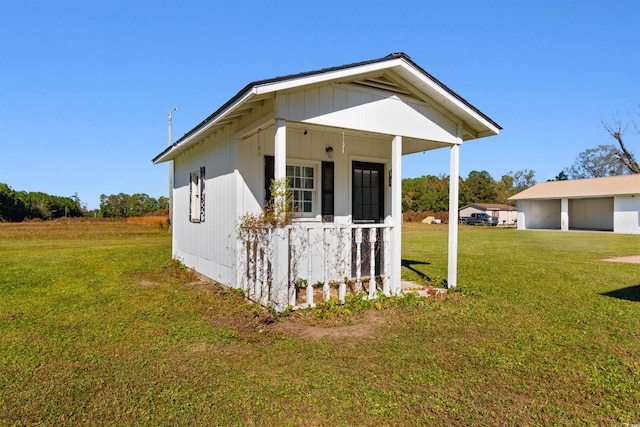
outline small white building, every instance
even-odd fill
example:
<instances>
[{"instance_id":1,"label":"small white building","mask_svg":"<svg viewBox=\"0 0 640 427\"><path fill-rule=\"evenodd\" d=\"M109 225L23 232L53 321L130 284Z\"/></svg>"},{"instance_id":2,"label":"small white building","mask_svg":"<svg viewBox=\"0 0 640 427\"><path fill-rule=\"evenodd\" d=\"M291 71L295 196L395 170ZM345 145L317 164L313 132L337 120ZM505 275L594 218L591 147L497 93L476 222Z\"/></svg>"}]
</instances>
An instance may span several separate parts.
<instances>
[{"instance_id":1,"label":"small white building","mask_svg":"<svg viewBox=\"0 0 640 427\"><path fill-rule=\"evenodd\" d=\"M288 306L313 305L314 284L322 288L322 299L334 294L341 300L348 287L356 292L366 289L372 297L379 291L391 296L400 292L401 256L401 155L444 148L450 150L450 210L448 286L456 286L459 151L464 142L498 134L501 127L402 53L395 53L383 58L249 83L216 111L153 159L154 163L173 162L173 257L202 274L224 285L242 289L249 298L281 311ZM261 213L270 195L269 186L273 182L288 181L295 209L295 219L285 227L246 228L241 226L244 215ZM299 293L307 295L301 305Z\"/></svg>"},{"instance_id":2,"label":"small white building","mask_svg":"<svg viewBox=\"0 0 640 427\"><path fill-rule=\"evenodd\" d=\"M459 210L459 217L465 217L469 216L473 213L487 213L492 217L498 219L498 225L506 226L509 225L513 226L516 222L517 218L517 208L513 206L502 204L474 203L461 207Z\"/></svg>"},{"instance_id":3,"label":"small white building","mask_svg":"<svg viewBox=\"0 0 640 427\"><path fill-rule=\"evenodd\" d=\"M640 234L640 174L577 180L551 181L538 184L509 198L518 202L518 229L594 230L628 234Z\"/></svg>"}]
</instances>

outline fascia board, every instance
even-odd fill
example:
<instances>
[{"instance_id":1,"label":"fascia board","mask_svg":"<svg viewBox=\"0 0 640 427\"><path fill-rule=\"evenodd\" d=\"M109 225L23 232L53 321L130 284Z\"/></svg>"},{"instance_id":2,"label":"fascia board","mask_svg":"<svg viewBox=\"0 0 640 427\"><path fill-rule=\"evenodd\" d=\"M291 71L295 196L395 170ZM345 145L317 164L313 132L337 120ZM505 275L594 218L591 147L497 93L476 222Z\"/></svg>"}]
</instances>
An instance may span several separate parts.
<instances>
[{"instance_id":1,"label":"fascia board","mask_svg":"<svg viewBox=\"0 0 640 427\"><path fill-rule=\"evenodd\" d=\"M498 135L500 130L492 123L487 120L460 100L453 96L440 85L427 77L422 72L403 62L401 64L401 70L394 70L398 73L406 78L417 88L423 90L420 85L415 83L417 79L425 88L425 94L437 102L441 103L442 107L448 109L455 114L463 116L463 118L467 118L479 123L488 129L485 131L478 132L478 137L483 136ZM442 104L441 101L444 101L450 104Z\"/></svg>"},{"instance_id":2,"label":"fascia board","mask_svg":"<svg viewBox=\"0 0 640 427\"><path fill-rule=\"evenodd\" d=\"M332 81L336 81L386 69L393 67L402 63L402 59L395 59L387 61L358 66L350 68L321 73L313 75L277 82L261 84L254 87L257 95L280 91L284 91L289 89Z\"/></svg>"}]
</instances>

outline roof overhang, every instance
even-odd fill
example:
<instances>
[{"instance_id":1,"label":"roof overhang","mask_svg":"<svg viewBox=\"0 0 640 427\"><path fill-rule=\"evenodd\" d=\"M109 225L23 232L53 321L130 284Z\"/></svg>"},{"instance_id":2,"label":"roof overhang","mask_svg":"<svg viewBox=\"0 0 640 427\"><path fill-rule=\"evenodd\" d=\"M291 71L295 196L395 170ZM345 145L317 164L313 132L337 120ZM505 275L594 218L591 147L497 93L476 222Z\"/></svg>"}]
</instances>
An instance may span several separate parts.
<instances>
[{"instance_id":1,"label":"roof overhang","mask_svg":"<svg viewBox=\"0 0 640 427\"><path fill-rule=\"evenodd\" d=\"M398 53L379 59L254 82L247 85L225 104L153 159L156 164L174 159L178 155L195 144L212 131L233 121L250 111L254 104L279 92L291 91L299 88L330 83L358 83L372 86L389 87L389 82L371 78L384 72L393 76L395 80L400 80L400 86L408 91L410 95L424 101L437 105L457 118L463 125L463 140L467 140L497 135L502 128L495 122L416 64L406 54Z\"/></svg>"},{"instance_id":2,"label":"roof overhang","mask_svg":"<svg viewBox=\"0 0 640 427\"><path fill-rule=\"evenodd\" d=\"M591 198L626 197L636 196L640 195L640 174L585 179L542 182L511 197L507 200L521 201L528 200L547 200L568 199Z\"/></svg>"}]
</instances>

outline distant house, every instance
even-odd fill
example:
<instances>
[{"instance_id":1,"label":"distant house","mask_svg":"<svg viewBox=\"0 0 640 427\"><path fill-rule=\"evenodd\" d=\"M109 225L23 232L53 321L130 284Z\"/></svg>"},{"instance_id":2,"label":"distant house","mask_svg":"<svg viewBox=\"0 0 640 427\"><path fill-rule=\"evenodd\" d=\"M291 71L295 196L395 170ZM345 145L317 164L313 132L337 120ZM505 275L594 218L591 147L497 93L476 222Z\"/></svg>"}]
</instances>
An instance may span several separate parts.
<instances>
[{"instance_id":1,"label":"distant house","mask_svg":"<svg viewBox=\"0 0 640 427\"><path fill-rule=\"evenodd\" d=\"M321 299L336 296L342 300L347 286L356 292L366 289L373 298L379 292L392 296L400 293L402 200L402 155L444 148L449 150L450 188L450 209L454 218L449 227L448 286L456 286L458 185L460 146L467 141L499 134L501 127L402 53L394 53L383 58L249 83L221 107L154 158L153 163L173 162L173 257L202 274L222 284L243 290L248 298L282 311L288 306L313 306L316 290L321 287ZM271 198L270 184L288 183L296 218L285 227L249 226L243 221L247 214L259 214Z\"/></svg>"},{"instance_id":2,"label":"distant house","mask_svg":"<svg viewBox=\"0 0 640 427\"><path fill-rule=\"evenodd\" d=\"M594 230L607 231L629 234L640 234L640 174L577 180L553 181L540 183L509 198L518 202L518 229Z\"/></svg>"},{"instance_id":3,"label":"distant house","mask_svg":"<svg viewBox=\"0 0 640 427\"><path fill-rule=\"evenodd\" d=\"M515 225L517 218L517 209L516 207L504 204L491 204L475 203L473 204L465 205L459 209L459 217L464 217L469 216L473 213L486 213L493 217L498 219L498 225Z\"/></svg>"}]
</instances>

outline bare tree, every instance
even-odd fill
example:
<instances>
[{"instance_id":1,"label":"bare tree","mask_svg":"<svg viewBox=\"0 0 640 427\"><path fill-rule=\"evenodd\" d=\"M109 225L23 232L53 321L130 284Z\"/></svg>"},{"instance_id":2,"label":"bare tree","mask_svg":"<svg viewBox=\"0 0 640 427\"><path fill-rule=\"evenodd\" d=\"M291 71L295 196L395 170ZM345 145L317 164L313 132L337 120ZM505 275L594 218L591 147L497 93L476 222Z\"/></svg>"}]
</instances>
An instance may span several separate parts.
<instances>
[{"instance_id":1,"label":"bare tree","mask_svg":"<svg viewBox=\"0 0 640 427\"><path fill-rule=\"evenodd\" d=\"M640 174L640 167L635 159L633 154L627 148L623 140L623 137L631 124L634 127L637 133L640 133L640 128L630 112L629 116L629 120L625 122L621 119L619 113L611 123L605 120L601 121L604 128L617 142L619 146L613 153L621 164L623 164L628 173L636 174ZM640 104L638 104L639 110L634 112L636 116L640 116Z\"/></svg>"}]
</instances>

